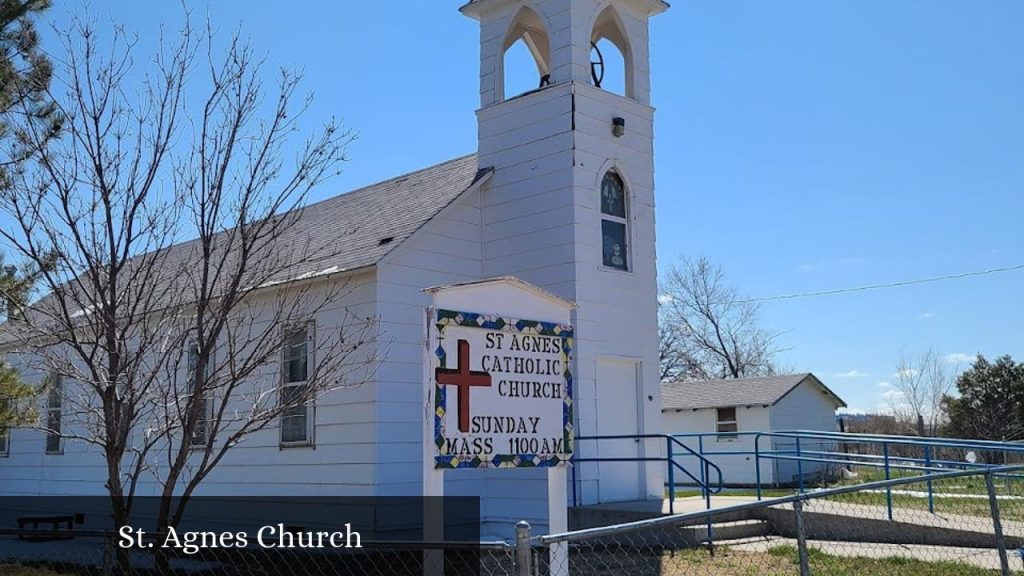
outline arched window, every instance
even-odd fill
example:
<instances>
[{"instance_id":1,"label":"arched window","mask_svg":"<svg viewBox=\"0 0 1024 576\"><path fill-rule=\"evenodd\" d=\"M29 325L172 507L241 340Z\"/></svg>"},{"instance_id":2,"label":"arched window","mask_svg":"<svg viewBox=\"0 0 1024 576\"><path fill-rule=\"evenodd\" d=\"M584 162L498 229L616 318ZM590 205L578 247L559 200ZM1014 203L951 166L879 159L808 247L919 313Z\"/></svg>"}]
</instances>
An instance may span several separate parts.
<instances>
[{"instance_id":1,"label":"arched window","mask_svg":"<svg viewBox=\"0 0 1024 576\"><path fill-rule=\"evenodd\" d=\"M629 254L628 247L629 237L627 195L623 181L619 175L613 171L608 171L602 180L600 201L601 217L602 249L602 262L605 267L625 271L629 271Z\"/></svg>"},{"instance_id":2,"label":"arched window","mask_svg":"<svg viewBox=\"0 0 1024 576\"><path fill-rule=\"evenodd\" d=\"M613 6L607 6L597 18L591 38L592 44L592 75L595 85L601 88L634 99L632 51L623 25Z\"/></svg>"},{"instance_id":3,"label":"arched window","mask_svg":"<svg viewBox=\"0 0 1024 576\"><path fill-rule=\"evenodd\" d=\"M514 19L506 36L502 50L501 63L501 72L498 76L501 82L498 93L504 100L544 86L550 83L550 41L543 21L537 13L527 7L523 7Z\"/></svg>"}]
</instances>

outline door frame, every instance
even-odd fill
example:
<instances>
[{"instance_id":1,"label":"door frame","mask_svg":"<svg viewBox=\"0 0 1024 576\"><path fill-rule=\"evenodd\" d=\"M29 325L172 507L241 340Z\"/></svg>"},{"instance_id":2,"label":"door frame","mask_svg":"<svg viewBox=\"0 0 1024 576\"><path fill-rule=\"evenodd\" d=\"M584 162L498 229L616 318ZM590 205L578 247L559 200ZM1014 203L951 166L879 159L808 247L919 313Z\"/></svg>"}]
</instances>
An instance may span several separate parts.
<instances>
[{"instance_id":1,"label":"door frame","mask_svg":"<svg viewBox=\"0 0 1024 576\"><path fill-rule=\"evenodd\" d=\"M646 422L644 417L643 392L644 388L643 381L643 359L639 357L609 354L598 354L595 358L595 389L600 394L600 367L603 362L611 364L631 365L635 371L633 396L634 400L636 429L635 434L642 435L646 433ZM637 499L646 499L647 462L637 460ZM634 441L638 447L637 454L639 458L645 458L647 454L647 442L638 439ZM597 501L601 501L600 482L597 491Z\"/></svg>"}]
</instances>

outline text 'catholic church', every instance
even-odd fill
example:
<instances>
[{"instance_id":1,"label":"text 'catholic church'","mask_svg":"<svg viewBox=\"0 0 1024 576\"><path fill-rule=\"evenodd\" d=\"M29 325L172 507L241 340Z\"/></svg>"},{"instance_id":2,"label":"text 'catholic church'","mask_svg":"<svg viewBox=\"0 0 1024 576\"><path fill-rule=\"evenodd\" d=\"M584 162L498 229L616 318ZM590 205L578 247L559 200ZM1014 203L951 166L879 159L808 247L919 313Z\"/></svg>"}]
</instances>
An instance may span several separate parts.
<instances>
[{"instance_id":1,"label":"text 'catholic church'","mask_svg":"<svg viewBox=\"0 0 1024 576\"><path fill-rule=\"evenodd\" d=\"M352 287L338 305L312 318L304 337L313 340L339 326L346 312L379 319L382 361L369 384L330 392L284 423L256 433L231 451L198 490L201 495L399 496L424 494L425 421L433 418L433 405L425 405L425 375L435 375L424 346L424 311L439 303L431 287L450 286L446 297L460 310L501 314L523 290L564 309L572 332L572 355L561 356L560 344L541 333L530 339L463 341L448 350L447 368L437 370L438 386L460 402L458 414L448 408L449 427L464 432L538 432L540 414L473 419L473 398L489 385L511 402L523 399L553 401L558 415L570 385L573 399L564 402L567 437L579 458L619 458L622 461L579 463L568 476L567 492L581 504L663 498L663 464L628 459L661 455L662 443L630 440L588 441L577 436L659 434L660 405L658 355L653 136L653 110L650 105L649 18L669 8L662 0L474 0L460 10L480 23L480 95L478 152L311 205L281 241L301 243L303 237L326 231L343 231L345 249L321 265L332 272L318 277L325 290L338 281ZM39 430L11 429L0 464L0 491L7 495L104 494L105 471L101 454L69 439L54 445ZM548 486L544 469L485 467L443 472L445 495L480 495L486 523L509 527L523 518L545 526ZM529 49L539 70L540 88L506 99L504 54L521 39ZM613 43L624 57L624 96L595 86L591 47L602 39ZM533 445L500 446L511 452L562 452L561 428ZM458 302L461 288L493 285L508 301ZM506 356L477 356L468 368L455 360L470 358L470 345L475 355L486 346L511 350ZM450 439L449 453L471 455L481 447ZM513 345L535 355L525 361ZM565 371L572 379L552 378ZM70 415L62 426L75 427Z\"/></svg>"}]
</instances>

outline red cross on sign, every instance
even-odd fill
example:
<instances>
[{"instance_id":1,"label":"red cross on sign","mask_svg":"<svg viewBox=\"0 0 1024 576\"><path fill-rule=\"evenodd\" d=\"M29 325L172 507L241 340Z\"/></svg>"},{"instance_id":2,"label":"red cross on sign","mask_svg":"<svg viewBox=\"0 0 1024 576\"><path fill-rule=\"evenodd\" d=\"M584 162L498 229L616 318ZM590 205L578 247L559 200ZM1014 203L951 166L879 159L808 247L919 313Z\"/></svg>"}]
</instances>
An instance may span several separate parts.
<instances>
[{"instance_id":1,"label":"red cross on sign","mask_svg":"<svg viewBox=\"0 0 1024 576\"><path fill-rule=\"evenodd\" d=\"M470 370L470 345L468 341L459 339L457 346L458 370L437 368L435 374L438 383L444 385L453 385L458 387L458 425L460 432L469 433L470 411L470 388L476 386L489 388L492 384L490 375L486 372Z\"/></svg>"}]
</instances>

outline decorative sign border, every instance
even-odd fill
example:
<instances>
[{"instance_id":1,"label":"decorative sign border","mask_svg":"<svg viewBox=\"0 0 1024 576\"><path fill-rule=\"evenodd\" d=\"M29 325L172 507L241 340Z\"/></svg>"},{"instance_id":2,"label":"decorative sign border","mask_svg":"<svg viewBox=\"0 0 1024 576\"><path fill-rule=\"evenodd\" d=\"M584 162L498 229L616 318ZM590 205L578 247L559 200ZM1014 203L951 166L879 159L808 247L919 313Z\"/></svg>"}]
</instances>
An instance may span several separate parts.
<instances>
[{"instance_id":1,"label":"decorative sign border","mask_svg":"<svg viewBox=\"0 0 1024 576\"><path fill-rule=\"evenodd\" d=\"M440 368L447 369L447 355L440 342L446 328L450 326L458 326L535 335L561 337L566 392L563 398L563 443L568 448L565 457L534 454L496 455L487 461L476 455L470 458L446 455L435 456L435 469L494 468L520 468L553 467L568 463L574 450L573 382L572 365L573 341L573 330L571 326L547 322L518 319L470 312L436 309L435 325L439 341L435 353ZM432 377L435 401L434 420L434 441L438 451L444 446L443 426L445 422L447 387L437 383L436 378Z\"/></svg>"}]
</instances>

